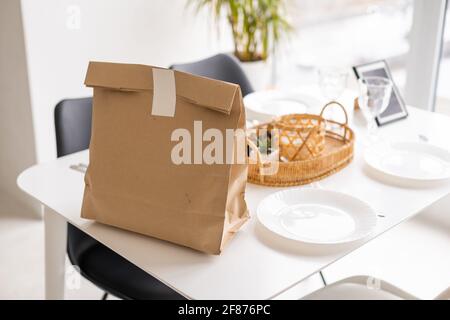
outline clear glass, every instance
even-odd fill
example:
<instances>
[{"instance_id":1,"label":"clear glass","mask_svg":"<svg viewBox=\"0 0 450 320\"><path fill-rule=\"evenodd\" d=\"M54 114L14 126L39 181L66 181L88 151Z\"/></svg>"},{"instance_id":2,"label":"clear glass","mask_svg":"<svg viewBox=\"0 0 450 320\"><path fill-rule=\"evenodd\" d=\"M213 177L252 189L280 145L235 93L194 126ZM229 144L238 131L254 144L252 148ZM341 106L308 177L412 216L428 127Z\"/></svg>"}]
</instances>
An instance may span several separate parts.
<instances>
[{"instance_id":1,"label":"clear glass","mask_svg":"<svg viewBox=\"0 0 450 320\"><path fill-rule=\"evenodd\" d=\"M359 88L360 92L358 100L358 103L366 118L368 124L367 129L369 141L374 142L378 139L378 127L375 118L385 111L389 103L392 92L392 81L383 77L365 77L359 79Z\"/></svg>"},{"instance_id":2,"label":"clear glass","mask_svg":"<svg viewBox=\"0 0 450 320\"><path fill-rule=\"evenodd\" d=\"M318 69L318 80L320 89L322 94L326 99L331 100L337 100L343 93L346 87L347 83L348 73L347 69L336 67L326 67Z\"/></svg>"},{"instance_id":3,"label":"clear glass","mask_svg":"<svg viewBox=\"0 0 450 320\"><path fill-rule=\"evenodd\" d=\"M322 95L329 101L335 101L339 99L342 95L347 85L348 72L346 68L332 67L323 67L318 70L318 84ZM331 108L327 113L326 118L338 121L339 114L337 113L335 108Z\"/></svg>"}]
</instances>

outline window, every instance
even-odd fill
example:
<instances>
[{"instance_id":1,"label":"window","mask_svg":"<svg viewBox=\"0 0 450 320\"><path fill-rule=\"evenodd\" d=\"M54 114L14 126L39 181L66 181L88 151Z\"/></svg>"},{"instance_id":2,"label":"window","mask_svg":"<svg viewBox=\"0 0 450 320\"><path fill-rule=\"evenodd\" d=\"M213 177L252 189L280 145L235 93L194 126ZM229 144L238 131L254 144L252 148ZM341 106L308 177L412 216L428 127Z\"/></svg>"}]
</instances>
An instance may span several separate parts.
<instances>
[{"instance_id":1,"label":"window","mask_svg":"<svg viewBox=\"0 0 450 320\"><path fill-rule=\"evenodd\" d=\"M447 6L447 16L445 24L443 39L443 43L442 56L440 64L439 76L438 83L437 91L436 108L436 112L444 113L445 114L450 115L450 8Z\"/></svg>"},{"instance_id":2,"label":"window","mask_svg":"<svg viewBox=\"0 0 450 320\"><path fill-rule=\"evenodd\" d=\"M296 31L289 41L278 51L277 84L284 87L306 84L316 82L316 68L323 66L332 66L349 67L353 65L384 59L388 61L395 81L401 90L405 82L406 74L406 56L409 51L408 35L412 24L413 0L295 0L289 9L290 15Z\"/></svg>"}]
</instances>

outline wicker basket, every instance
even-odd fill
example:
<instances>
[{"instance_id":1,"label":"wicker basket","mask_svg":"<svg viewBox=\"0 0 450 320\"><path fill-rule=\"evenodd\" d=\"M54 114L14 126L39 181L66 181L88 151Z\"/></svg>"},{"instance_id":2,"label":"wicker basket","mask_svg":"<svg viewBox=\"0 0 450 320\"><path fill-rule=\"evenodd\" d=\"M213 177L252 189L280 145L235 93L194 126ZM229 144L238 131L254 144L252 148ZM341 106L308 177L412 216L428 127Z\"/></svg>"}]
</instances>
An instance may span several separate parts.
<instances>
[{"instance_id":1,"label":"wicker basket","mask_svg":"<svg viewBox=\"0 0 450 320\"><path fill-rule=\"evenodd\" d=\"M287 161L307 160L319 156L325 148L325 141L326 125L325 121L321 115L303 114L291 114L277 118L272 124L274 129L278 129L280 150L280 159Z\"/></svg>"},{"instance_id":2,"label":"wicker basket","mask_svg":"<svg viewBox=\"0 0 450 320\"><path fill-rule=\"evenodd\" d=\"M273 164L266 161L259 151L256 145L250 140L248 142L250 148L256 155L256 161L249 161L248 181L252 183L269 186L283 187L307 184L316 181L320 180L338 171L343 168L351 162L353 158L354 138L354 133L348 126L348 118L344 107L337 102L333 101L324 106L320 115L325 125L324 146L319 155L305 160L290 161L285 162L279 160L277 170L273 170ZM322 118L324 110L332 105L339 105L345 114L345 122L341 123L331 120L326 120ZM274 124L272 123L257 125L255 129L266 129ZM283 154L283 146L280 142L280 155ZM266 168L271 167L273 172Z\"/></svg>"}]
</instances>

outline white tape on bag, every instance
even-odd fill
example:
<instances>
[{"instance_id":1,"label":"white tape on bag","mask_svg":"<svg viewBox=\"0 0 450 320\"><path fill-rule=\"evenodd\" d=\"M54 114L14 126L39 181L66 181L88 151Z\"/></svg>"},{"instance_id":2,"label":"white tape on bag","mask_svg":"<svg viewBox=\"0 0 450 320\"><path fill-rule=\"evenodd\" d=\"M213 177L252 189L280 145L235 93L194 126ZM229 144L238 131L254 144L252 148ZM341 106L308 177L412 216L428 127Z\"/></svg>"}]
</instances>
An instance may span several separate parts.
<instances>
[{"instance_id":1,"label":"white tape on bag","mask_svg":"<svg viewBox=\"0 0 450 320\"><path fill-rule=\"evenodd\" d=\"M176 89L174 71L172 70L153 68L153 101L151 114L157 116L174 117L175 113L176 103Z\"/></svg>"}]
</instances>

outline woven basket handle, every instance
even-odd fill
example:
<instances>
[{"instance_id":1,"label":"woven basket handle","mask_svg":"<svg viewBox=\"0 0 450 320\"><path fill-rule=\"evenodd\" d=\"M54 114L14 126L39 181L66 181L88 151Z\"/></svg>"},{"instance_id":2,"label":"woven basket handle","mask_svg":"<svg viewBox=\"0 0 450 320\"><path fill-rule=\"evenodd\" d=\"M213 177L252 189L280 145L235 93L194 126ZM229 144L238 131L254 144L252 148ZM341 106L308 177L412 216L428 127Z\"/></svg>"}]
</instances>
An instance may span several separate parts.
<instances>
[{"instance_id":1,"label":"woven basket handle","mask_svg":"<svg viewBox=\"0 0 450 320\"><path fill-rule=\"evenodd\" d=\"M344 106L340 103L336 101L332 101L328 103L321 109L320 116L323 117L323 114L325 110L326 109L331 105L339 105L342 110L345 116L345 123L342 124L347 125L348 123L348 115Z\"/></svg>"}]
</instances>

